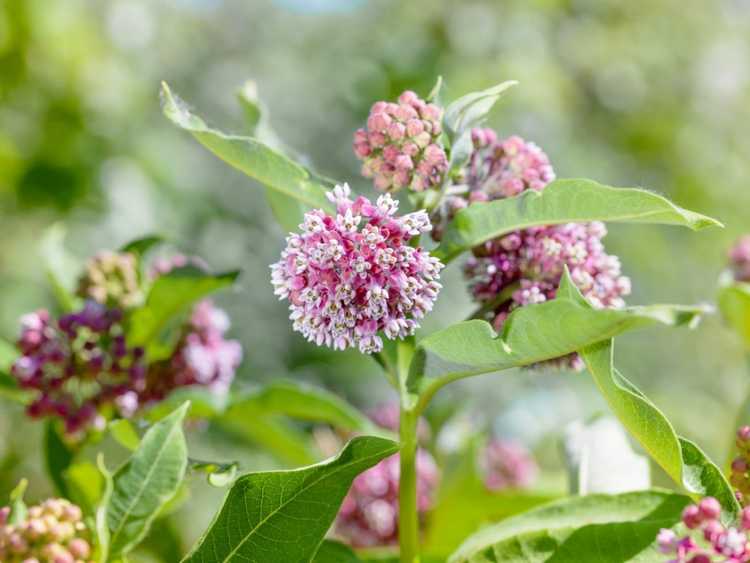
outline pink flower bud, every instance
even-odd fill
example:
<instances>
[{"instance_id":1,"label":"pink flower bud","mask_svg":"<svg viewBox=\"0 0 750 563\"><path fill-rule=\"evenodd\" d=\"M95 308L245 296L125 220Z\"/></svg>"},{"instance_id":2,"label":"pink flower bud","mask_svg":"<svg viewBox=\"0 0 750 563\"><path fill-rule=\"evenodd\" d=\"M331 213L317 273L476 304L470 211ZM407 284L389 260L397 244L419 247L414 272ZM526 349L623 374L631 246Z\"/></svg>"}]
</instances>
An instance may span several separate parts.
<instances>
[{"instance_id":1,"label":"pink flower bud","mask_svg":"<svg viewBox=\"0 0 750 563\"><path fill-rule=\"evenodd\" d=\"M713 520L718 518L721 513L721 506L718 501L718 500L712 497L705 497L698 505L701 517L705 520Z\"/></svg>"},{"instance_id":2,"label":"pink flower bud","mask_svg":"<svg viewBox=\"0 0 750 563\"><path fill-rule=\"evenodd\" d=\"M399 103L410 105L420 100L418 96L414 91L407 90L400 95L398 99Z\"/></svg>"},{"instance_id":3,"label":"pink flower bud","mask_svg":"<svg viewBox=\"0 0 750 563\"><path fill-rule=\"evenodd\" d=\"M388 127L391 123L392 119L390 116L385 113L381 112L370 115L367 122L367 126L370 132L384 132Z\"/></svg>"},{"instance_id":4,"label":"pink flower bud","mask_svg":"<svg viewBox=\"0 0 750 563\"><path fill-rule=\"evenodd\" d=\"M406 127L407 134L411 137L414 137L420 134L424 131L424 124L421 120L417 119L412 119L407 122Z\"/></svg>"},{"instance_id":5,"label":"pink flower bud","mask_svg":"<svg viewBox=\"0 0 750 563\"><path fill-rule=\"evenodd\" d=\"M413 169L414 165L412 160L408 155L401 154L396 157L395 162L396 169L402 171L407 171Z\"/></svg>"},{"instance_id":6,"label":"pink flower bud","mask_svg":"<svg viewBox=\"0 0 750 563\"><path fill-rule=\"evenodd\" d=\"M688 505L683 511L682 516L682 520L685 525L690 529L694 529L701 525L703 520L698 506L694 505Z\"/></svg>"}]
</instances>

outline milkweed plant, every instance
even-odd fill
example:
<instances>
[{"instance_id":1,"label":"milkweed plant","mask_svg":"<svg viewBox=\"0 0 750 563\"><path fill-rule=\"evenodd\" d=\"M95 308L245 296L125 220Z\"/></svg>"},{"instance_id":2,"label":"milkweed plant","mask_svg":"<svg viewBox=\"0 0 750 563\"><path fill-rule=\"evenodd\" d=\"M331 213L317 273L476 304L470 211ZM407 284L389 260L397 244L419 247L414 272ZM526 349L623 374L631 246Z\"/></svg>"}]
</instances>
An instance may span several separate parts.
<instances>
[{"instance_id":1,"label":"milkweed plant","mask_svg":"<svg viewBox=\"0 0 750 563\"><path fill-rule=\"evenodd\" d=\"M631 284L617 256L606 250L607 223L657 224L700 230L722 224L644 189L611 187L586 179L560 179L545 151L529 139L484 127L485 118L514 81L444 102L441 80L427 96L406 90L395 100L376 101L351 144L363 178L332 180L293 159L273 132L251 84L239 91L247 135L229 135L210 127L163 83L162 100L164 115L220 159L262 185L286 239L265 241L283 247L270 269L266 292L284 302L292 330L313 345L370 356L398 399L362 413L331 392L286 380L241 390L231 384L247 350L231 334L231 317L211 296L234 285L238 272L215 273L202 257L171 252L159 236L142 237L116 249L103 249L81 265L77 282L69 287L50 271L59 306L22 315L15 344L2 346L2 396L23 404L30 424L43 424L45 464L56 496L27 505L23 480L0 510L0 561L31 563L124 562L183 498L189 473L202 473L213 486L227 487L226 497L207 530L181 561L279 563L380 561L474 563L496 561L595 561L750 562L750 405L739 414L734 459L717 466L696 444L679 435L661 411L614 366L614 337L653 325L694 326L712 306L628 305ZM542 471L526 444L505 436L468 429L431 429L429 410L434 397L453 381L513 369L587 372L620 425L675 484L672 489L592 485L585 456L578 456L571 496L532 494ZM197 460L188 454L185 433L208 423L273 454L286 469L240 473L238 462ZM717 308L750 352L750 234L728 250L727 267L718 282ZM421 327L441 299L444 269L455 260L475 309L470 315L429 333ZM102 454L109 440L120 445L126 460L113 469Z\"/></svg>"}]
</instances>

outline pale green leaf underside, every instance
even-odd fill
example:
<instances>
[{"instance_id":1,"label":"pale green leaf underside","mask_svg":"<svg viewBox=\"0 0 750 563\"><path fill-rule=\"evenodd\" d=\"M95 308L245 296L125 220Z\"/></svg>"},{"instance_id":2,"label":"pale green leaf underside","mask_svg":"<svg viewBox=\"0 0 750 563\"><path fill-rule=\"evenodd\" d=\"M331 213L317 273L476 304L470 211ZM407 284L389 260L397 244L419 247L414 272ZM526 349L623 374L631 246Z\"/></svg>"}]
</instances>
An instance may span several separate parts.
<instances>
[{"instance_id":1,"label":"pale green leaf underside","mask_svg":"<svg viewBox=\"0 0 750 563\"><path fill-rule=\"evenodd\" d=\"M614 413L630 433L677 484L683 486L689 493L699 496L713 496L722 503L724 521L732 521L738 516L739 508L731 487L719 468L693 443L677 435L671 424L660 410L631 383L620 374L613 365L613 341L604 341L581 351L581 355L601 392Z\"/></svg>"},{"instance_id":2,"label":"pale green leaf underside","mask_svg":"<svg viewBox=\"0 0 750 563\"><path fill-rule=\"evenodd\" d=\"M442 241L434 254L446 263L462 252L486 241L517 230L534 226L594 221L661 224L683 226L696 230L712 226L721 226L719 222L711 218L679 207L660 195L638 188L614 188L586 179L562 179L551 182L542 192L526 191L517 196L480 204L474 204L459 212L447 228Z\"/></svg>"},{"instance_id":3,"label":"pale green leaf underside","mask_svg":"<svg viewBox=\"0 0 750 563\"><path fill-rule=\"evenodd\" d=\"M291 471L280 471L248 474L239 478L229 492L222 508L205 534L184 561L192 563L212 563L242 561L249 563L267 563L273 561L288 563L300 563L312 561L341 504L353 480L358 474L398 451L398 446L395 442L381 438L364 436L353 439L336 457L316 465Z\"/></svg>"},{"instance_id":4,"label":"pale green leaf underside","mask_svg":"<svg viewBox=\"0 0 750 563\"><path fill-rule=\"evenodd\" d=\"M747 350L750 350L750 283L737 283L724 284L719 290L718 299L719 307L723 316L727 322L738 334L741 338L744 346Z\"/></svg>"},{"instance_id":5,"label":"pale green leaf underside","mask_svg":"<svg viewBox=\"0 0 750 563\"><path fill-rule=\"evenodd\" d=\"M253 137L229 135L208 127L203 119L190 112L185 103L172 93L167 85L162 83L162 97L163 111L166 117L179 127L191 133L198 141L219 158L269 188L279 191L304 203L309 207L330 209L331 205L325 196L326 188L314 180L307 170L284 155Z\"/></svg>"},{"instance_id":6,"label":"pale green leaf underside","mask_svg":"<svg viewBox=\"0 0 750 563\"><path fill-rule=\"evenodd\" d=\"M566 499L543 506L484 529L472 536L449 558L448 563L543 562L570 563L586 563L663 562L665 557L654 546L656 536L661 528L669 528L680 522L681 510L691 501L688 497L665 491L654 490L612 495L591 495Z\"/></svg>"},{"instance_id":7,"label":"pale green leaf underside","mask_svg":"<svg viewBox=\"0 0 750 563\"><path fill-rule=\"evenodd\" d=\"M410 384L413 389L421 376L449 380L533 364L572 353L594 343L611 338L626 331L657 324L677 325L690 322L706 310L703 306L693 307L670 305L659 305L610 309L593 309L584 299L565 272L556 299L544 303L517 308L507 319L500 334L496 333L487 321L479 320L464 321L434 333L419 342L417 356L411 367Z\"/></svg>"},{"instance_id":8,"label":"pale green leaf underside","mask_svg":"<svg viewBox=\"0 0 750 563\"><path fill-rule=\"evenodd\" d=\"M474 92L464 95L448 105L445 111L444 120L446 130L452 134L459 134L480 124L485 118L487 114L504 92L518 83L513 80L509 80L482 91Z\"/></svg>"},{"instance_id":9,"label":"pale green leaf underside","mask_svg":"<svg viewBox=\"0 0 750 563\"><path fill-rule=\"evenodd\" d=\"M181 425L190 404L185 404L149 429L130 458L113 476L113 489L108 503L106 515L107 525L110 532L110 556L115 557L128 551L140 542L146 534L151 523L160 511L176 494L183 480L187 465L187 447Z\"/></svg>"}]
</instances>

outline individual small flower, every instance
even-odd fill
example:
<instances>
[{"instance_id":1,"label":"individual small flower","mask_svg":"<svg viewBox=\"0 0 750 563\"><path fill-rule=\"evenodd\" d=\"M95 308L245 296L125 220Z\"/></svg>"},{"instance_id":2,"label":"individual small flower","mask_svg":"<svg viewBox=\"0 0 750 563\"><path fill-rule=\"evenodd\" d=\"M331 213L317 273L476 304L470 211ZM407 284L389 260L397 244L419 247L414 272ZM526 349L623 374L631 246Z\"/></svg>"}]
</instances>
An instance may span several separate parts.
<instances>
[{"instance_id":1,"label":"individual small flower","mask_svg":"<svg viewBox=\"0 0 750 563\"><path fill-rule=\"evenodd\" d=\"M373 178L375 188L381 191L394 191L407 187L413 191L419 192L440 185L448 165L447 156L440 142L442 109L421 99L413 91L406 91L398 97L398 103L376 102L371 108L366 127L355 132L353 146L356 156L363 161L362 173L365 177Z\"/></svg>"},{"instance_id":2,"label":"individual small flower","mask_svg":"<svg viewBox=\"0 0 750 563\"><path fill-rule=\"evenodd\" d=\"M538 474L538 467L531 453L523 446L515 442L497 439L493 439L483 449L480 456L479 464L483 474L485 486L491 491L498 491L510 488L524 488L533 484Z\"/></svg>"},{"instance_id":3,"label":"individual small flower","mask_svg":"<svg viewBox=\"0 0 750 563\"><path fill-rule=\"evenodd\" d=\"M116 406L118 398L133 390L138 391L144 388L146 371L143 348L129 346L123 330L121 310L108 308L93 301L87 301L82 310L62 316L58 321L52 320L47 312L43 310L25 315L21 320L21 334L17 344L22 355L12 365L11 372L21 387L38 392L26 410L31 417L55 416L64 419L67 434L74 434L100 422L100 410Z\"/></svg>"},{"instance_id":4,"label":"individual small flower","mask_svg":"<svg viewBox=\"0 0 750 563\"><path fill-rule=\"evenodd\" d=\"M731 249L729 253L730 264L736 281L745 282L750 282L750 235L744 235L739 239Z\"/></svg>"},{"instance_id":5,"label":"individual small flower","mask_svg":"<svg viewBox=\"0 0 750 563\"><path fill-rule=\"evenodd\" d=\"M744 508L742 512L740 528L728 527L720 523L721 506L715 498L706 497L697 504L689 505L683 510L682 523L688 532L680 538L674 530L662 529L657 536L656 542L661 552L671 556L669 563L747 563L750 559L750 544L747 533L750 528L750 508Z\"/></svg>"},{"instance_id":6,"label":"individual small flower","mask_svg":"<svg viewBox=\"0 0 750 563\"><path fill-rule=\"evenodd\" d=\"M77 506L64 499L53 498L28 508L27 516L21 523L9 524L10 507L0 508L0 560L4 563L93 563L93 550L91 542L91 534L84 521L81 509Z\"/></svg>"},{"instance_id":7,"label":"individual small flower","mask_svg":"<svg viewBox=\"0 0 750 563\"><path fill-rule=\"evenodd\" d=\"M353 201L347 184L334 188L327 196L338 207L335 217L317 209L306 214L299 234L290 234L280 260L271 266L272 283L279 298L288 300L294 329L314 343L341 350L354 346L364 353L379 352L383 345L379 330L389 339L403 338L414 333L421 318L431 310L441 287L438 278L443 265L422 248L408 245L412 237L429 231L431 227L428 217L423 211L397 216L398 202L388 194L381 195L374 204L361 195Z\"/></svg>"},{"instance_id":8,"label":"individual small flower","mask_svg":"<svg viewBox=\"0 0 750 563\"><path fill-rule=\"evenodd\" d=\"M92 300L104 305L125 309L139 305L144 300L140 285L137 259L133 253L117 253L109 251L102 251L87 261L84 275L79 280L78 295L84 298Z\"/></svg>"},{"instance_id":9,"label":"individual small flower","mask_svg":"<svg viewBox=\"0 0 750 563\"><path fill-rule=\"evenodd\" d=\"M203 386L218 394L227 393L242 359L242 346L238 341L225 339L225 334L230 328L229 316L222 310L214 306L211 300L203 300L196 305L186 326L183 335L170 359L150 367L144 398L148 402L163 399L173 390L179 387L198 385Z\"/></svg>"}]
</instances>

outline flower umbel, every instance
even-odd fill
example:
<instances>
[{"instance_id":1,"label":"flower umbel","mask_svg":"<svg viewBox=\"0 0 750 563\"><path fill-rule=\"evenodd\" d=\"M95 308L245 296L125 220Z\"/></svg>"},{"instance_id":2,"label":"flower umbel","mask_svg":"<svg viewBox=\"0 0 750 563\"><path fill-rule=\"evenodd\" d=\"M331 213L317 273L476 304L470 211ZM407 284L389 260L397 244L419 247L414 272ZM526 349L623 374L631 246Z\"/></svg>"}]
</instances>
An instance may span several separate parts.
<instances>
[{"instance_id":1,"label":"flower umbel","mask_svg":"<svg viewBox=\"0 0 750 563\"><path fill-rule=\"evenodd\" d=\"M406 91L399 96L398 103L376 102L372 107L367 122L367 128L355 131L353 147L356 156L363 161L362 174L368 178L373 178L375 188L381 191L393 191L406 187L417 193L441 184L448 163L446 154L440 142L442 109L421 99L412 91Z\"/></svg>"},{"instance_id":2,"label":"flower umbel","mask_svg":"<svg viewBox=\"0 0 750 563\"><path fill-rule=\"evenodd\" d=\"M126 308L132 307L142 303L143 297L139 282L139 276L136 256L131 253L118 253L107 251L102 251L87 261L85 274L79 279L78 296L93 300L101 304L115 307Z\"/></svg>"},{"instance_id":3,"label":"flower umbel","mask_svg":"<svg viewBox=\"0 0 750 563\"><path fill-rule=\"evenodd\" d=\"M8 524L8 518L12 510L8 506L0 508L0 561L7 563L94 563L89 530L83 520L81 509L67 500L52 498L34 506L29 507L26 519L18 524Z\"/></svg>"},{"instance_id":4,"label":"flower umbel","mask_svg":"<svg viewBox=\"0 0 750 563\"><path fill-rule=\"evenodd\" d=\"M312 342L341 350L354 346L364 353L379 352L383 344L378 332L382 330L388 339L403 338L414 333L420 319L431 310L441 287L438 281L442 264L423 249L408 244L412 237L429 231L432 226L424 210L397 217L398 203L388 194L382 194L374 205L362 195L351 201L349 188L347 184L334 188L327 196L338 207L335 217L318 210L307 212L299 234L290 234L280 261L272 265L272 282L279 299L289 299L293 328Z\"/></svg>"}]
</instances>

